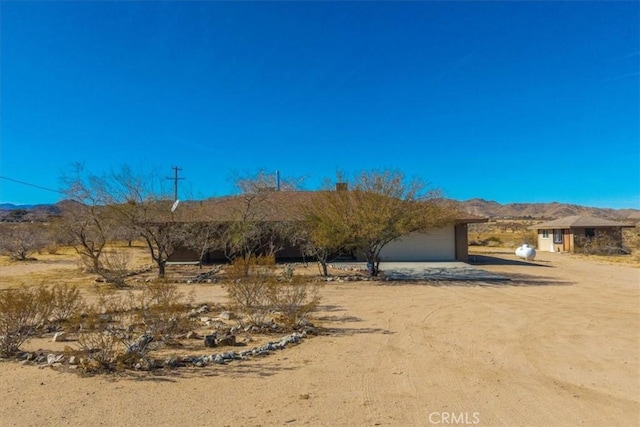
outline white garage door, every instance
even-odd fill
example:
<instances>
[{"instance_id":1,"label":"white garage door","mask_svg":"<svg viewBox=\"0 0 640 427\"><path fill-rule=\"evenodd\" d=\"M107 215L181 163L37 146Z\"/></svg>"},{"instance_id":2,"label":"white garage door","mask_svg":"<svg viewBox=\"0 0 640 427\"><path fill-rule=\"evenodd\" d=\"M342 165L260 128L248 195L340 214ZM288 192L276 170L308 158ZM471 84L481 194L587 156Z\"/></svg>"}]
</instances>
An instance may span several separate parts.
<instances>
[{"instance_id":1,"label":"white garage door","mask_svg":"<svg viewBox=\"0 0 640 427\"><path fill-rule=\"evenodd\" d=\"M381 250L381 260L389 262L434 261L451 261L455 260L455 229L453 225L445 228L434 229L423 233L413 233L400 239L391 242Z\"/></svg>"}]
</instances>

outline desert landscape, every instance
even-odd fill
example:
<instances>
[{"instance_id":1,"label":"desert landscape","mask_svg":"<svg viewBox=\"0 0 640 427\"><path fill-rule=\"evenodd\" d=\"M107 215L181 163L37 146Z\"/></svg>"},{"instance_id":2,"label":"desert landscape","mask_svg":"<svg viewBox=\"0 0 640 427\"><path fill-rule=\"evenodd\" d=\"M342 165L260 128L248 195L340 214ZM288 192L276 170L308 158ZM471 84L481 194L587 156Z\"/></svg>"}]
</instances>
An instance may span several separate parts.
<instances>
[{"instance_id":1,"label":"desert landscape","mask_svg":"<svg viewBox=\"0 0 640 427\"><path fill-rule=\"evenodd\" d=\"M509 248L472 248L471 265L509 278L501 281L331 281L322 286L320 309L311 316L321 333L266 356L219 365L156 370L149 372L128 371L86 376L64 369L10 361L0 362L0 418L5 426L66 425L234 426L307 425L322 426L349 425L636 425L640 419L640 272L636 263L614 262L576 255L540 252L534 262L520 261ZM78 275L73 256L45 255L40 262L1 264L0 269L3 287ZM218 284L178 284L181 291L194 293L194 301L225 304L226 294ZM26 350L61 350L62 343L52 343L50 337L31 340L22 347ZM88 285L82 291L91 295L93 287ZM80 275L78 283L89 279ZM212 353L202 346L202 354ZM317 267L309 266L308 275Z\"/></svg>"}]
</instances>

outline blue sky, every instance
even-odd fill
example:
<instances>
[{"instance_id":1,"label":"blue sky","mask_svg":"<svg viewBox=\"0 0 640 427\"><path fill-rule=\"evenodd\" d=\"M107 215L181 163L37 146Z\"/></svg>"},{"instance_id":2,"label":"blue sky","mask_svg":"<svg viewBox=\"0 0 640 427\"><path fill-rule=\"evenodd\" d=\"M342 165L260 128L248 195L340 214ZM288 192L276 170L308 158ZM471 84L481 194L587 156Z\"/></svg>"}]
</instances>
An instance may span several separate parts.
<instances>
[{"instance_id":1,"label":"blue sky","mask_svg":"<svg viewBox=\"0 0 640 427\"><path fill-rule=\"evenodd\" d=\"M97 175L125 165L170 177L172 165L182 167L181 198L204 198L232 193L230 175L279 170L283 178L306 176L306 189L314 189L339 170L349 172L374 169L394 169L424 179L454 199L483 198L500 202L562 202L602 207L640 208L640 19L639 2L307 2L1 1L0 6L0 144L0 203L48 203L60 200L60 194L10 181L16 180L52 189L60 188L60 176L78 162Z\"/></svg>"}]
</instances>

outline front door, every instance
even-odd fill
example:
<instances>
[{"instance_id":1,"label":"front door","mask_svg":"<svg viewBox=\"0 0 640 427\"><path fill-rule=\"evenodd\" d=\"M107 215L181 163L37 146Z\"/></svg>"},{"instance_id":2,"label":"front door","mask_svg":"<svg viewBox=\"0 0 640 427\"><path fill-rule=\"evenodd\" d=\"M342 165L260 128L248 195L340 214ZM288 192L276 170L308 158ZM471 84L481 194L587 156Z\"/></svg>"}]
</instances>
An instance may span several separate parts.
<instances>
[{"instance_id":1,"label":"front door","mask_svg":"<svg viewBox=\"0 0 640 427\"><path fill-rule=\"evenodd\" d=\"M569 252L571 250L570 243L570 230L568 229L566 229L562 231L564 235L563 238L563 251Z\"/></svg>"}]
</instances>

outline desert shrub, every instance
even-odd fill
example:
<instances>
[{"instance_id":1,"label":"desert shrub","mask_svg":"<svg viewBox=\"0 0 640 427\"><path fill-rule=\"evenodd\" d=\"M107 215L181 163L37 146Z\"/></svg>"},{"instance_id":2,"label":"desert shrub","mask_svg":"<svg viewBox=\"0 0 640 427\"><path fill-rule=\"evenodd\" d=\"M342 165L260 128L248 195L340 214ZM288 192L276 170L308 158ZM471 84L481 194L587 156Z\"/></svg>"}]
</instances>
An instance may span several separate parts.
<instances>
[{"instance_id":1,"label":"desert shrub","mask_svg":"<svg viewBox=\"0 0 640 427\"><path fill-rule=\"evenodd\" d=\"M622 246L622 236L620 230L610 230L605 232L597 230L594 236L575 236L574 240L575 246L575 251L578 253L594 255L617 255L630 253L630 251Z\"/></svg>"},{"instance_id":2,"label":"desert shrub","mask_svg":"<svg viewBox=\"0 0 640 427\"><path fill-rule=\"evenodd\" d=\"M246 315L250 324L257 325L263 325L269 311L268 302L268 291L269 283L272 279L265 277L249 277L249 278L230 280L223 285L225 289L233 307Z\"/></svg>"},{"instance_id":3,"label":"desert shrub","mask_svg":"<svg viewBox=\"0 0 640 427\"><path fill-rule=\"evenodd\" d=\"M53 310L53 293L43 286L28 288L8 289L0 292L0 354L7 356L16 353L21 345L32 336L36 328L48 320Z\"/></svg>"},{"instance_id":4,"label":"desert shrub","mask_svg":"<svg viewBox=\"0 0 640 427\"><path fill-rule=\"evenodd\" d=\"M184 332L189 329L189 321L186 315L185 295L179 292L176 285L162 280L147 282L141 292L124 292L103 287L99 288L97 303L85 309L84 315L79 317L74 329L78 332L77 348L69 351L81 359L80 367L86 371L108 371L127 368L139 363L144 367L149 367L148 353L170 340L177 333Z\"/></svg>"},{"instance_id":5,"label":"desert shrub","mask_svg":"<svg viewBox=\"0 0 640 427\"><path fill-rule=\"evenodd\" d=\"M272 257L258 257L253 256L246 258L236 258L227 269L227 282L222 285L225 289L233 307L246 315L250 324L260 326L264 323L270 310L268 296L270 283L274 281L275 261Z\"/></svg>"},{"instance_id":6,"label":"desert shrub","mask_svg":"<svg viewBox=\"0 0 640 427\"><path fill-rule=\"evenodd\" d=\"M84 300L81 295L79 290L76 286L67 284L58 284L51 287L52 309L50 319L55 322L59 322L64 321L79 314L80 312L85 306Z\"/></svg>"},{"instance_id":7,"label":"desert shrub","mask_svg":"<svg viewBox=\"0 0 640 427\"><path fill-rule=\"evenodd\" d=\"M91 257L81 254L79 262L81 270L99 275L106 282L118 287L122 287L126 286L125 280L130 274L130 268L131 254L121 249L107 249L102 252L99 257Z\"/></svg>"},{"instance_id":8,"label":"desert shrub","mask_svg":"<svg viewBox=\"0 0 640 427\"><path fill-rule=\"evenodd\" d=\"M80 368L85 372L106 371L110 371L115 368L116 360L116 354L120 344L119 338L109 330L87 330L79 334L76 342L79 350L68 350L67 352L80 358L79 363Z\"/></svg>"},{"instance_id":9,"label":"desert shrub","mask_svg":"<svg viewBox=\"0 0 640 427\"><path fill-rule=\"evenodd\" d=\"M189 330L189 322L185 315L187 299L184 294L180 293L176 285L163 280L157 280L146 284L141 294L137 299L137 303L135 310L134 320L142 324L145 329L144 333L151 336L155 342L164 342L173 338L175 334ZM189 299L194 298L190 295Z\"/></svg>"},{"instance_id":10,"label":"desert shrub","mask_svg":"<svg viewBox=\"0 0 640 427\"><path fill-rule=\"evenodd\" d=\"M117 249L110 249L105 251L101 254L98 271L94 271L107 281L107 282L119 287L125 286L125 280L129 273L129 267L131 259L131 255L127 252Z\"/></svg>"},{"instance_id":11,"label":"desert shrub","mask_svg":"<svg viewBox=\"0 0 640 427\"><path fill-rule=\"evenodd\" d=\"M493 247L500 246L504 243L502 241L499 237L495 236L490 236L483 240L483 246L489 246Z\"/></svg>"},{"instance_id":12,"label":"desert shrub","mask_svg":"<svg viewBox=\"0 0 640 427\"><path fill-rule=\"evenodd\" d=\"M292 277L288 280L279 280L271 283L268 292L268 301L273 310L279 314L280 320L287 326L292 327L298 325L303 320L307 318L308 314L316 310L320 301L319 290L319 284L300 279L299 277Z\"/></svg>"},{"instance_id":13,"label":"desert shrub","mask_svg":"<svg viewBox=\"0 0 640 427\"><path fill-rule=\"evenodd\" d=\"M237 277L231 276L227 282L223 285L234 308L243 313L250 324L260 326L264 324L270 314L277 313L282 321L288 326L293 326L297 324L312 311L316 309L319 301L318 285L304 281L295 276L292 268L285 268L280 276L275 274L274 264L268 263L264 265L253 265L249 277ZM243 274L242 264L237 271L238 275Z\"/></svg>"},{"instance_id":14,"label":"desert shrub","mask_svg":"<svg viewBox=\"0 0 640 427\"><path fill-rule=\"evenodd\" d=\"M54 255L58 254L59 250L60 249L58 245L54 243L50 243L52 244L48 244L44 249L49 255Z\"/></svg>"},{"instance_id":15,"label":"desert shrub","mask_svg":"<svg viewBox=\"0 0 640 427\"><path fill-rule=\"evenodd\" d=\"M158 280L145 283L141 297L142 306L169 306L182 304L185 298L184 294L180 293L176 285L165 280Z\"/></svg>"},{"instance_id":16,"label":"desert shrub","mask_svg":"<svg viewBox=\"0 0 640 427\"><path fill-rule=\"evenodd\" d=\"M95 304L85 307L82 315L72 320L70 325L77 333L76 347L67 350L67 352L79 358L79 367L87 372L110 371L115 369L120 355L124 354L128 345L134 342L135 338L128 326L131 319L132 296L128 293L123 294L112 289L102 288L98 290L98 298Z\"/></svg>"},{"instance_id":17,"label":"desert shrub","mask_svg":"<svg viewBox=\"0 0 640 427\"><path fill-rule=\"evenodd\" d=\"M517 247L523 244L527 244L530 246L535 248L537 245L537 235L535 231L531 230L522 230L514 232L514 233L512 238L508 239L510 244L515 247Z\"/></svg>"}]
</instances>

